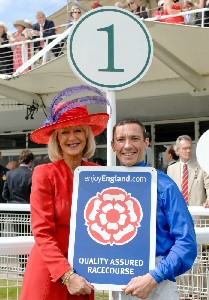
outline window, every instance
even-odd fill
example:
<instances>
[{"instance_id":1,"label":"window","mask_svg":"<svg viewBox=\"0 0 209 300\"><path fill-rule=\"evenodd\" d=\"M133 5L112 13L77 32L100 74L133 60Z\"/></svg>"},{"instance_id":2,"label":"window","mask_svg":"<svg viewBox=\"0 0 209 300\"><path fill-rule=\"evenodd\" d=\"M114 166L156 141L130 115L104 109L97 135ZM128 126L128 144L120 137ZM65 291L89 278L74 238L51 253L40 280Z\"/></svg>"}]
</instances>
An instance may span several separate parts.
<instances>
[{"instance_id":1,"label":"window","mask_svg":"<svg viewBox=\"0 0 209 300\"><path fill-rule=\"evenodd\" d=\"M189 135L192 139L193 141L195 138L195 123L193 122L187 122L183 123L176 123L160 124L156 124L155 127L155 142L163 142L176 141L177 137L181 135Z\"/></svg>"},{"instance_id":2,"label":"window","mask_svg":"<svg viewBox=\"0 0 209 300\"><path fill-rule=\"evenodd\" d=\"M26 147L26 134L15 134L11 135L7 134L9 135L0 135L0 148L1 150L10 149L25 149Z\"/></svg>"}]
</instances>

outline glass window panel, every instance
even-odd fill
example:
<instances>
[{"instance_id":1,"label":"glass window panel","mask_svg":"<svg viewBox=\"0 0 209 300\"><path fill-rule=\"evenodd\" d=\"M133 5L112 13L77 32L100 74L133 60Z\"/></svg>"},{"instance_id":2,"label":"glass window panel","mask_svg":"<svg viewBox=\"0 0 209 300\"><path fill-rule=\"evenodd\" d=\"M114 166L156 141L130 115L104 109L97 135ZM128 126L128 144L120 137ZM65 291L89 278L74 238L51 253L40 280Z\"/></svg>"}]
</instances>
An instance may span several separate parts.
<instances>
[{"instance_id":1,"label":"glass window panel","mask_svg":"<svg viewBox=\"0 0 209 300\"><path fill-rule=\"evenodd\" d=\"M16 134L12 135L0 135L0 148L1 150L10 149L25 149L26 147L26 134Z\"/></svg>"},{"instance_id":2,"label":"glass window panel","mask_svg":"<svg viewBox=\"0 0 209 300\"><path fill-rule=\"evenodd\" d=\"M192 139L193 141L195 138L195 126L194 122L187 122L183 123L179 123L161 124L156 124L155 127L155 142L163 142L176 141L177 137L181 135L189 135Z\"/></svg>"},{"instance_id":3,"label":"glass window panel","mask_svg":"<svg viewBox=\"0 0 209 300\"><path fill-rule=\"evenodd\" d=\"M205 132L208 130L209 130L209 121L200 121L199 124L199 128L200 136Z\"/></svg>"},{"instance_id":4,"label":"glass window panel","mask_svg":"<svg viewBox=\"0 0 209 300\"><path fill-rule=\"evenodd\" d=\"M156 145L154 148L154 153L155 167L156 169L164 171L167 165L167 164L164 158L165 152L167 148L165 146L161 145Z\"/></svg>"},{"instance_id":5,"label":"glass window panel","mask_svg":"<svg viewBox=\"0 0 209 300\"><path fill-rule=\"evenodd\" d=\"M107 164L107 149L105 148L97 148L94 155L90 160L89 158L89 161L94 162L100 165L106 166Z\"/></svg>"},{"instance_id":6,"label":"glass window panel","mask_svg":"<svg viewBox=\"0 0 209 300\"><path fill-rule=\"evenodd\" d=\"M96 144L99 145L106 145L107 143L107 131L105 128L105 131L104 131L99 135L95 137Z\"/></svg>"}]
</instances>

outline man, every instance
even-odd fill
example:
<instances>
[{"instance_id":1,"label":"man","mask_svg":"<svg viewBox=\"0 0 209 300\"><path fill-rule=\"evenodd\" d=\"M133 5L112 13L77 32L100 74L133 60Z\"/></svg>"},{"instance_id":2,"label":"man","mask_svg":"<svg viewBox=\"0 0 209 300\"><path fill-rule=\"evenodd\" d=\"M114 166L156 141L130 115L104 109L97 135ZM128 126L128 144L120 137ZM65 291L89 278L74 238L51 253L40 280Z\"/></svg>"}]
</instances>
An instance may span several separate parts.
<instances>
[{"instance_id":1,"label":"man","mask_svg":"<svg viewBox=\"0 0 209 300\"><path fill-rule=\"evenodd\" d=\"M29 204L30 202L31 185L32 179L32 172L30 168L31 168L34 157L33 153L29 150L24 150L20 153L19 160L20 166L17 168L7 172L7 176L6 180L4 184L2 195L4 199L8 201L8 203L12 203Z\"/></svg>"},{"instance_id":2,"label":"man","mask_svg":"<svg viewBox=\"0 0 209 300\"><path fill-rule=\"evenodd\" d=\"M165 159L168 165L167 165L165 169L165 173L167 173L168 166L169 166L177 162L178 158L178 157L175 152L174 148L172 145L168 147L165 152Z\"/></svg>"},{"instance_id":3,"label":"man","mask_svg":"<svg viewBox=\"0 0 209 300\"><path fill-rule=\"evenodd\" d=\"M168 167L167 174L175 181L179 188L182 192L185 199L188 205L193 206L200 206L209 207L209 174L203 171L196 160L192 158L192 142L191 138L187 135L182 135L177 138L175 147L176 153L179 157L180 161L175 164ZM187 181L185 177L184 173L187 174Z\"/></svg>"},{"instance_id":4,"label":"man","mask_svg":"<svg viewBox=\"0 0 209 300\"><path fill-rule=\"evenodd\" d=\"M19 166L18 162L14 161L9 161L7 165L6 164L7 169L11 170L15 169Z\"/></svg>"},{"instance_id":5,"label":"man","mask_svg":"<svg viewBox=\"0 0 209 300\"><path fill-rule=\"evenodd\" d=\"M36 18L38 22L33 25L33 38L42 37L46 37L51 36L56 34L54 21L48 20L47 20L45 15L44 12L40 11L38 11L36 15ZM60 51L61 51L60 46L59 44L56 44L51 50L55 56L56 57L57 57L61 54ZM39 49L41 50L44 46L44 41L39 41L41 42L35 42L34 45L35 49ZM53 39L50 39L48 42L50 43Z\"/></svg>"},{"instance_id":6,"label":"man","mask_svg":"<svg viewBox=\"0 0 209 300\"><path fill-rule=\"evenodd\" d=\"M31 169L33 160L34 160L34 156L31 151L26 149L27 150L22 150L19 157L19 161L20 165L16 168L7 172L7 176L6 180L4 184L2 196L8 203L25 204L30 204L30 197L32 181L32 173ZM27 215L31 215L29 212L19 211L15 211L11 213L16 216L16 221L14 224L14 230L18 236L31 235L30 224L28 223L28 219ZM19 260L21 269L20 270L24 272L26 264L27 256L23 255L19 255Z\"/></svg>"},{"instance_id":7,"label":"man","mask_svg":"<svg viewBox=\"0 0 209 300\"><path fill-rule=\"evenodd\" d=\"M112 292L114 300L120 298L124 300L128 298L133 300L132 296L136 296L140 299L159 300L179 300L179 296L176 284L176 276L182 274L192 267L197 254L197 247L193 221L181 193L174 181L161 171L158 171L158 188L157 223L156 246L156 268L145 275L133 278L123 289L125 293ZM149 165L144 162L144 152L147 146L145 129L142 123L136 119L124 119L114 126L113 131L112 147L122 165L129 167L134 166L145 167Z\"/></svg>"}]
</instances>

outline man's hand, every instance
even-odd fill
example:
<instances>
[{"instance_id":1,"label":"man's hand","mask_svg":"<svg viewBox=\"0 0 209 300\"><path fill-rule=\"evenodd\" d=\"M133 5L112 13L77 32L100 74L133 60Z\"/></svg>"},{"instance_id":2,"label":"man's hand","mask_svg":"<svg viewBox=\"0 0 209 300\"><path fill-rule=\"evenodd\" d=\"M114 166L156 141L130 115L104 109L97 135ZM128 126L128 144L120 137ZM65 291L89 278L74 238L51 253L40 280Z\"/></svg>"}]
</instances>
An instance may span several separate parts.
<instances>
[{"instance_id":1,"label":"man's hand","mask_svg":"<svg viewBox=\"0 0 209 300\"><path fill-rule=\"evenodd\" d=\"M206 201L203 205L204 208L209 208L209 200L206 200Z\"/></svg>"},{"instance_id":2,"label":"man's hand","mask_svg":"<svg viewBox=\"0 0 209 300\"><path fill-rule=\"evenodd\" d=\"M133 278L123 289L125 293L126 294L130 294L139 298L146 299L150 294L155 286L158 284L154 278L148 273L146 275Z\"/></svg>"}]
</instances>

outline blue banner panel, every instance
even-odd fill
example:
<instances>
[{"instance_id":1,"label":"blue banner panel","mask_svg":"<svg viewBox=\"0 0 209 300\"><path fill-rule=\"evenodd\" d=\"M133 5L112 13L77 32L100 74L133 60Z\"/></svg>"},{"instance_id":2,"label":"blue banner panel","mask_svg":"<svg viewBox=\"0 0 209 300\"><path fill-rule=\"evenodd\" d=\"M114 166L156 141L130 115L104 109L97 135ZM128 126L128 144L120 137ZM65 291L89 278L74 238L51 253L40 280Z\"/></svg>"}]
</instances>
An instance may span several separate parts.
<instances>
[{"instance_id":1,"label":"blue banner panel","mask_svg":"<svg viewBox=\"0 0 209 300\"><path fill-rule=\"evenodd\" d=\"M133 168L117 167L80 167L75 171L74 184L74 189L71 222L70 244L69 249L69 260L76 272L85 278L99 288L108 288L112 290L120 290L121 286L125 285L134 277L146 274L150 269L154 267L155 259L156 225L157 174L154 168L135 167Z\"/></svg>"}]
</instances>

